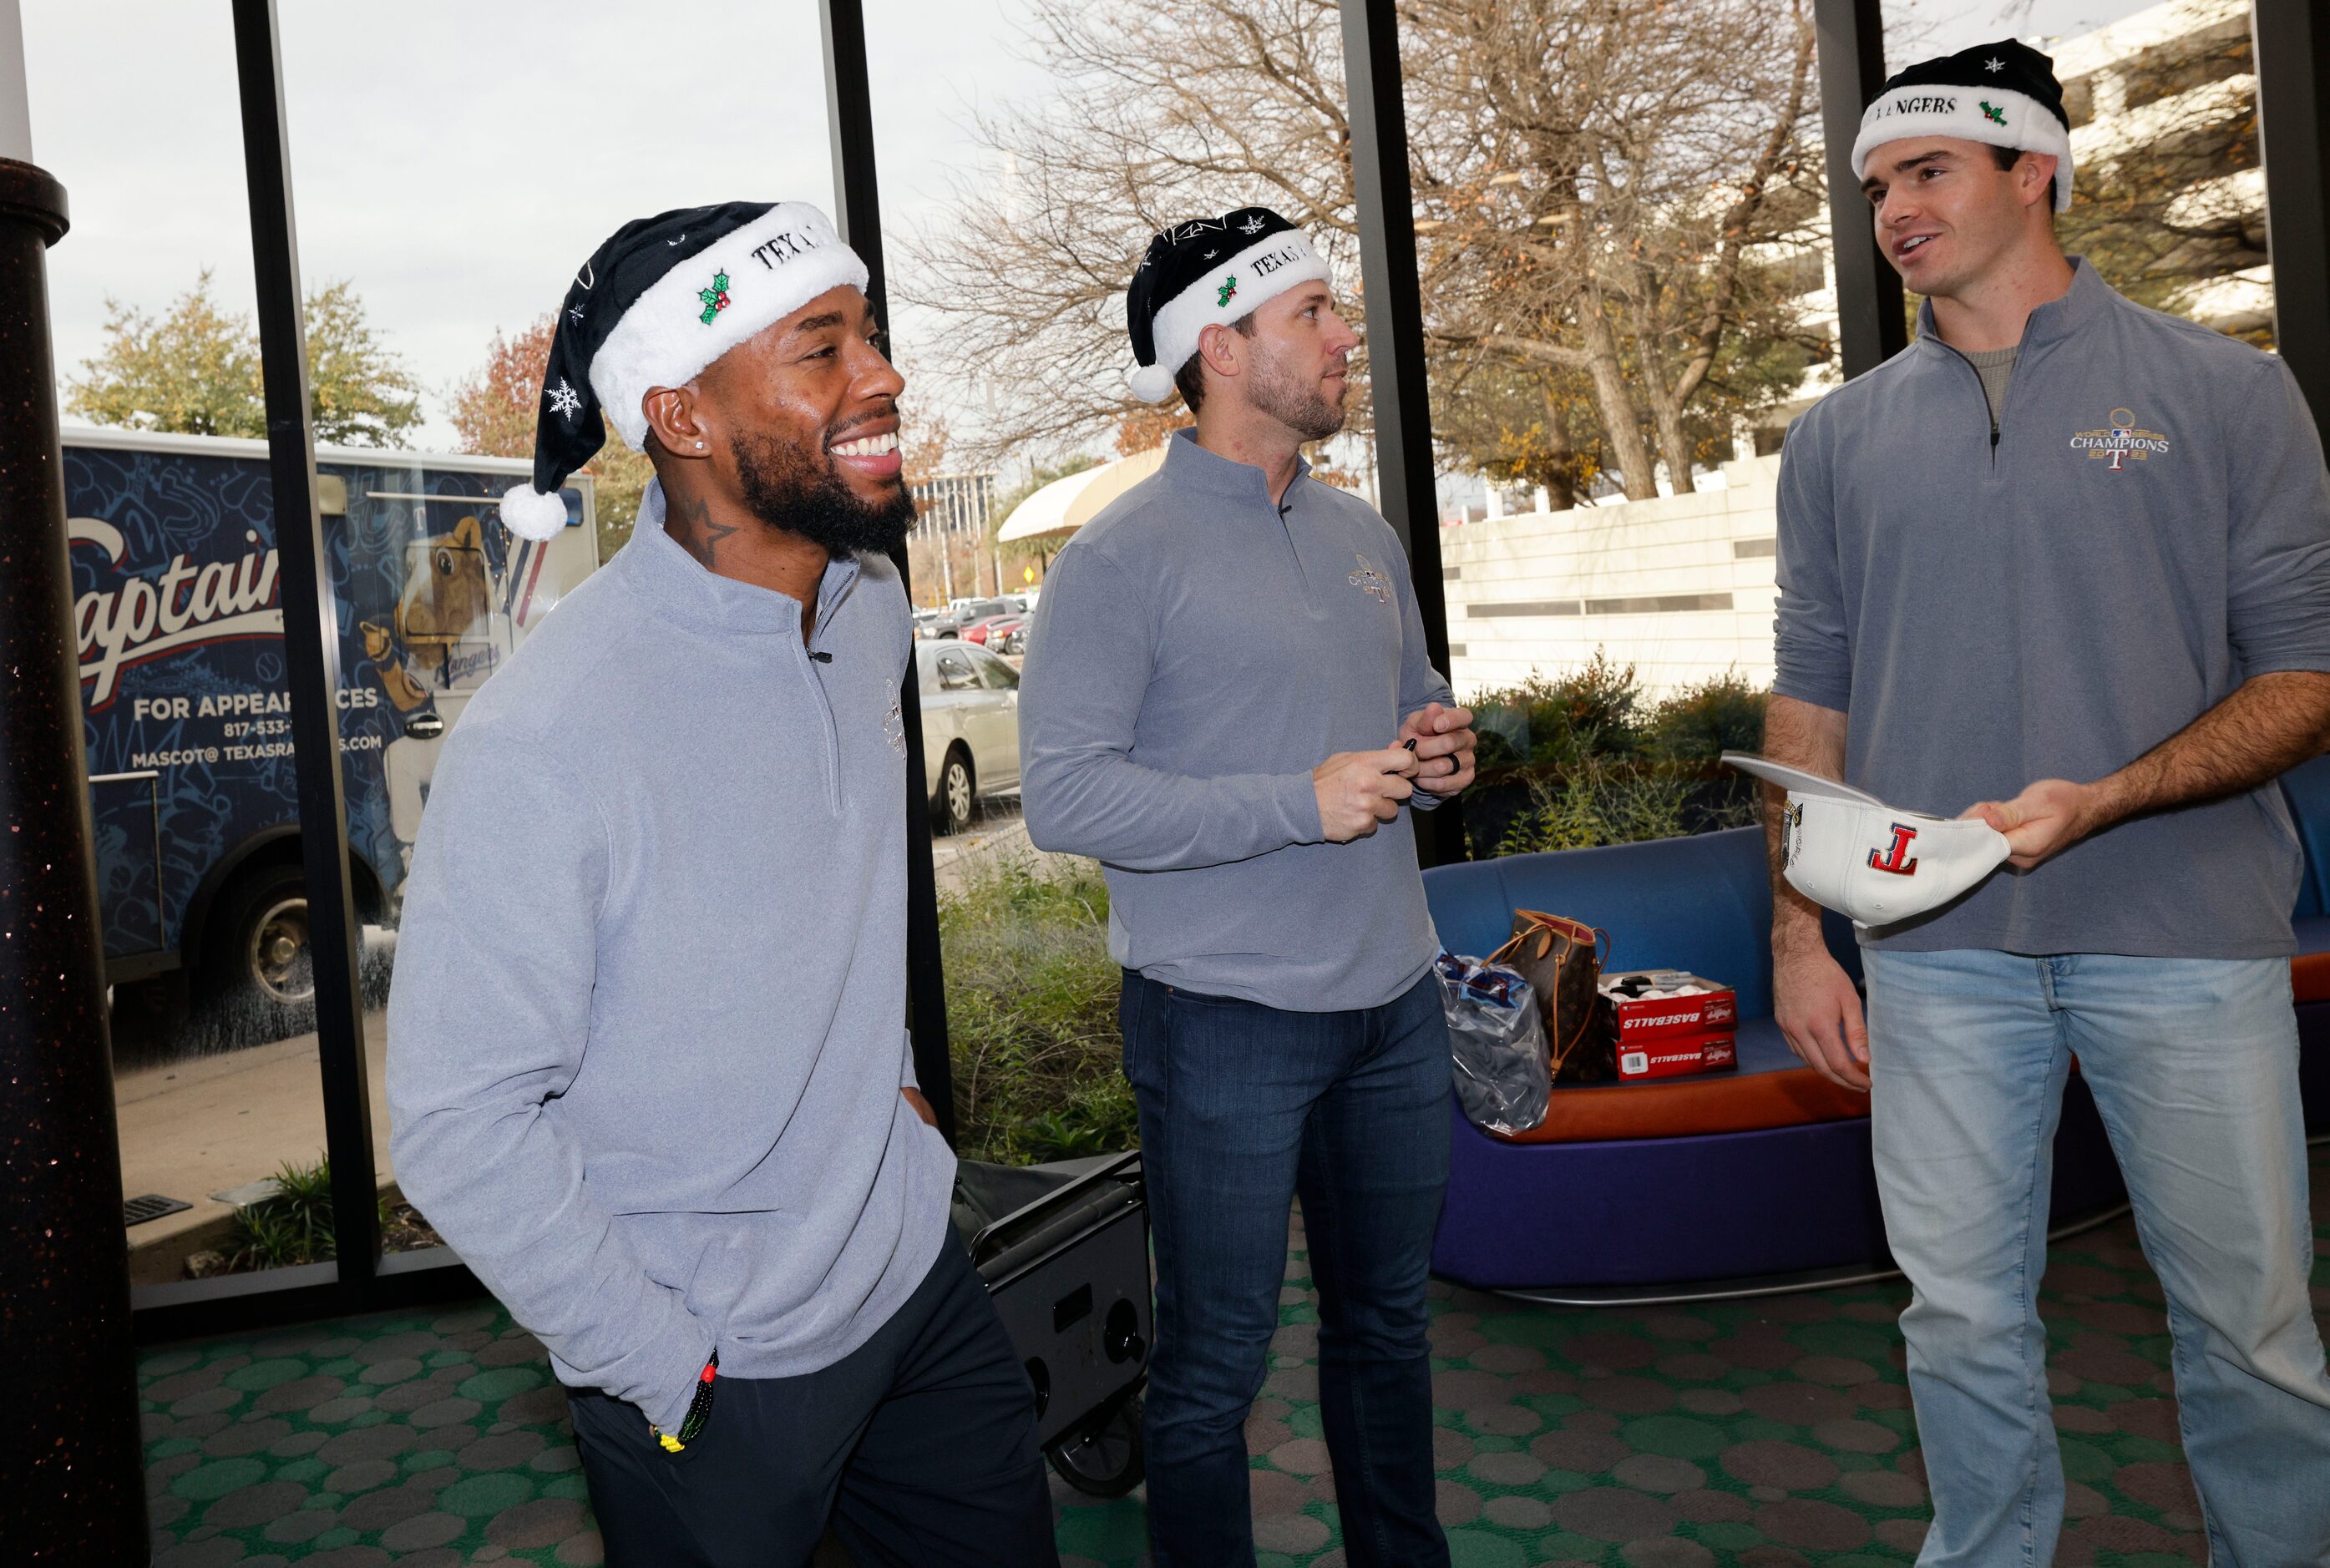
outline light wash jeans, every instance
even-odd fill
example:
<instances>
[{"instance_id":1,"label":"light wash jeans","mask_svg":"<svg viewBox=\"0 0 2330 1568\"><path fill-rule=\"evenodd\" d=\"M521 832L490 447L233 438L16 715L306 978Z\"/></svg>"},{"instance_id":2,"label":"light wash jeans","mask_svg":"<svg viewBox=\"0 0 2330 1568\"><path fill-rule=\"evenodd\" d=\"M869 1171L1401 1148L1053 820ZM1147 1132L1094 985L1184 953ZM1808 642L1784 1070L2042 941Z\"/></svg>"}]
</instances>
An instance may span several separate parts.
<instances>
[{"instance_id":1,"label":"light wash jeans","mask_svg":"<svg viewBox=\"0 0 2330 1568\"><path fill-rule=\"evenodd\" d=\"M2330 1563L2330 1381L2308 1295L2313 1252L2288 962L1866 949L1875 1162L1890 1245L1915 1289L1902 1319L1911 1390L1936 1515L1919 1563L2023 1568L2052 1562L2066 1497L2048 1395L2037 1297L2045 1260L2053 1138L2071 1057L2076 1053L2126 1176L2141 1243L2165 1291L2181 1429L2216 1568L2290 1568Z\"/></svg>"}]
</instances>

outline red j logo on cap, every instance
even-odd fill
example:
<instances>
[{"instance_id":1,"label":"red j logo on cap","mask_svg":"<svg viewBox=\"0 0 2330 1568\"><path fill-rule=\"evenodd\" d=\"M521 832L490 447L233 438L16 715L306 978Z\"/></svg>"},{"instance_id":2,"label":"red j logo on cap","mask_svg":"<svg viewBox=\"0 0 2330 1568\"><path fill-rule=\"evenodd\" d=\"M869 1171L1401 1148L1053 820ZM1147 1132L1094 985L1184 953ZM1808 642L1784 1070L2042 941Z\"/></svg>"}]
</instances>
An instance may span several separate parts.
<instances>
[{"instance_id":1,"label":"red j logo on cap","mask_svg":"<svg viewBox=\"0 0 2330 1568\"><path fill-rule=\"evenodd\" d=\"M1895 824L1890 827L1893 837L1890 850L1882 852L1872 848L1869 853L1868 863L1871 868L1900 875L1913 875L1918 866L1917 859L1908 855L1908 850L1918 836L1918 829Z\"/></svg>"}]
</instances>

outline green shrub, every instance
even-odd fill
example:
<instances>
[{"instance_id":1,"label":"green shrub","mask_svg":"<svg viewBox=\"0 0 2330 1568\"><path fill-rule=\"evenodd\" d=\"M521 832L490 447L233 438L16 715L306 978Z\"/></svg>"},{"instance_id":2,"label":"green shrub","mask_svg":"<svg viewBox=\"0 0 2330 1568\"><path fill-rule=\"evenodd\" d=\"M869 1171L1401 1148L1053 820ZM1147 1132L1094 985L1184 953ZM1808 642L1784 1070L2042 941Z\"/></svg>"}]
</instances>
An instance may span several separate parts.
<instances>
[{"instance_id":1,"label":"green shrub","mask_svg":"<svg viewBox=\"0 0 2330 1568\"><path fill-rule=\"evenodd\" d=\"M1495 847L1498 856L1625 843L1681 836L1685 830L1681 811L1691 791L1688 781L1634 766L1615 766L1587 758L1553 778L1532 776L1526 780L1531 801L1509 825Z\"/></svg>"},{"instance_id":2,"label":"green shrub","mask_svg":"<svg viewBox=\"0 0 2330 1568\"><path fill-rule=\"evenodd\" d=\"M286 1160L274 1176L276 1192L253 1203L238 1206L224 1248L229 1271L291 1266L329 1260L337 1256L329 1158L321 1157L311 1166ZM389 1221L385 1204L380 1205L380 1222L384 1228Z\"/></svg>"},{"instance_id":3,"label":"green shrub","mask_svg":"<svg viewBox=\"0 0 2330 1568\"><path fill-rule=\"evenodd\" d=\"M1713 763L1726 751L1761 751L1767 692L1733 671L1679 690L1657 704L1648 721L1650 749L1653 756L1668 761Z\"/></svg>"},{"instance_id":4,"label":"green shrub","mask_svg":"<svg viewBox=\"0 0 2330 1568\"><path fill-rule=\"evenodd\" d=\"M1643 754L1647 742L1640 685L1634 666L1614 666L1600 649L1586 666L1555 677L1533 672L1520 685L1480 693L1472 704L1481 741L1477 760L1484 770L1511 765L1563 768L1590 759L1630 759Z\"/></svg>"},{"instance_id":5,"label":"green shrub","mask_svg":"<svg viewBox=\"0 0 2330 1568\"><path fill-rule=\"evenodd\" d=\"M1479 857L1639 841L1745 825L1755 820L1754 789L1714 766L1723 750L1760 750L1766 694L1734 671L1681 689L1653 704L1644 698L1634 666L1615 665L1599 649L1586 665L1555 676L1536 671L1518 685L1481 692L1473 700L1481 782L1469 796L1464 819L1472 854Z\"/></svg>"},{"instance_id":6,"label":"green shrub","mask_svg":"<svg viewBox=\"0 0 2330 1568\"><path fill-rule=\"evenodd\" d=\"M1118 1007L1121 970L1107 954L1107 888L1096 863L1075 859L1038 866L1011 862L980 872L959 890L941 893L939 915L947 979L948 1016L959 1146L964 1157L1009 1164L1031 1163L1131 1148L1139 1137L1131 1091L1122 1076Z\"/></svg>"}]
</instances>

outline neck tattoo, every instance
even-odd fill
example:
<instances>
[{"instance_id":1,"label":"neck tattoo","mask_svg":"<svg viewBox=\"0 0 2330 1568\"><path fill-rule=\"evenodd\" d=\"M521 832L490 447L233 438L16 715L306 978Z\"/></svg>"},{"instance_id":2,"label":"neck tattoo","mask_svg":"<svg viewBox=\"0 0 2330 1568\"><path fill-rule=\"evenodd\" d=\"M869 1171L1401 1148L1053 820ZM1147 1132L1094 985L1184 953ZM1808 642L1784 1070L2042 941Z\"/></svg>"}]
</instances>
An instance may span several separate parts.
<instances>
[{"instance_id":1,"label":"neck tattoo","mask_svg":"<svg viewBox=\"0 0 2330 1568\"><path fill-rule=\"evenodd\" d=\"M684 545L707 571L715 571L715 547L730 535L739 531L739 525L718 524L712 519L707 502L700 497L685 504L691 526Z\"/></svg>"}]
</instances>

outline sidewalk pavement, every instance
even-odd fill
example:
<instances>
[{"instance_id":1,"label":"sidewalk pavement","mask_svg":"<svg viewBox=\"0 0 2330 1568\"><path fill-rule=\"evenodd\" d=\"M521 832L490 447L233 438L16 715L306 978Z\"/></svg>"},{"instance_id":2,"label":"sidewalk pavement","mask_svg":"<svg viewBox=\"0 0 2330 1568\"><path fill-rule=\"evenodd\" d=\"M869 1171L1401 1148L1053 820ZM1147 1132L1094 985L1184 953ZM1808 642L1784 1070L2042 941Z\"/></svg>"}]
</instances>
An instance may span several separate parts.
<instances>
[{"instance_id":1,"label":"sidewalk pavement","mask_svg":"<svg viewBox=\"0 0 2330 1568\"><path fill-rule=\"evenodd\" d=\"M326 1148L317 1036L311 1032L266 1044L155 1064L117 1074L116 1095L125 1198L155 1194L186 1201L193 1208L129 1228L132 1283L146 1284L178 1279L186 1254L204 1243L200 1235L232 1214L234 1206L212 1195L270 1177L285 1161L312 1162ZM372 1011L364 1019L375 1175L383 1185L391 1180L384 1091L385 1015Z\"/></svg>"}]
</instances>

